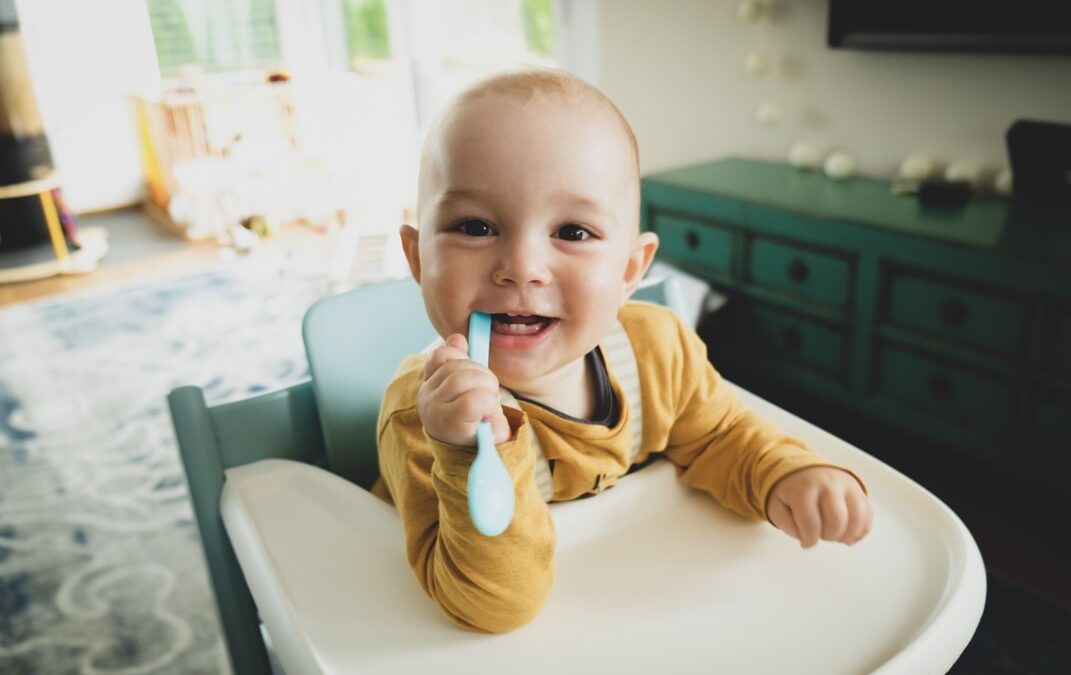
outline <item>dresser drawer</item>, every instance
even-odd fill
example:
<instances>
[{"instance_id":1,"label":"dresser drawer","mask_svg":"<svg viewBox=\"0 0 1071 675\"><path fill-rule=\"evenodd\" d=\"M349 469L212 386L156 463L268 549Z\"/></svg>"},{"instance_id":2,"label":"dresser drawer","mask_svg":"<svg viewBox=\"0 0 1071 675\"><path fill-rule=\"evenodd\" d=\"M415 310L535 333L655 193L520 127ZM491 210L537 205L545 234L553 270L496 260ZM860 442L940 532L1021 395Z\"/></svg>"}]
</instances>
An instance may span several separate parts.
<instances>
[{"instance_id":1,"label":"dresser drawer","mask_svg":"<svg viewBox=\"0 0 1071 675\"><path fill-rule=\"evenodd\" d=\"M847 305L850 293L851 277L851 266L847 258L834 253L756 237L751 242L748 252L748 280L755 285L782 291L794 296L841 309Z\"/></svg>"},{"instance_id":2,"label":"dresser drawer","mask_svg":"<svg viewBox=\"0 0 1071 675\"><path fill-rule=\"evenodd\" d=\"M1071 374L1071 313L1065 312L1057 317L1052 335L1048 340L1049 362L1059 371L1065 374Z\"/></svg>"},{"instance_id":3,"label":"dresser drawer","mask_svg":"<svg viewBox=\"0 0 1071 675\"><path fill-rule=\"evenodd\" d=\"M1071 465L1071 436L1068 432L1068 420L1071 415L1071 397L1060 397L1047 393L1041 393L1035 399L1028 416L1029 423L1030 446L1033 453L1060 463Z\"/></svg>"},{"instance_id":4,"label":"dresser drawer","mask_svg":"<svg viewBox=\"0 0 1071 675\"><path fill-rule=\"evenodd\" d=\"M839 379L843 373L845 365L845 338L843 333L834 327L773 309L756 306L751 308L744 323L742 341L749 352L755 353L758 358L770 358L788 361Z\"/></svg>"},{"instance_id":5,"label":"dresser drawer","mask_svg":"<svg viewBox=\"0 0 1071 675\"><path fill-rule=\"evenodd\" d=\"M884 345L878 356L876 390L879 395L950 421L969 426L973 429L998 432L1006 430L1012 415L1013 396L1010 384L998 378L979 374L936 359Z\"/></svg>"},{"instance_id":6,"label":"dresser drawer","mask_svg":"<svg viewBox=\"0 0 1071 675\"><path fill-rule=\"evenodd\" d=\"M658 234L660 242L659 253L678 260L694 263L717 275L730 276L732 267L732 230L727 227L686 217L661 213L655 213L652 218L651 229Z\"/></svg>"},{"instance_id":7,"label":"dresser drawer","mask_svg":"<svg viewBox=\"0 0 1071 675\"><path fill-rule=\"evenodd\" d=\"M890 280L888 318L891 323L922 332L948 338L964 344L1002 355L1012 356L1022 352L1027 323L1027 310L1023 303L976 288L970 288L962 284L940 281L904 272L895 272Z\"/></svg>"}]
</instances>

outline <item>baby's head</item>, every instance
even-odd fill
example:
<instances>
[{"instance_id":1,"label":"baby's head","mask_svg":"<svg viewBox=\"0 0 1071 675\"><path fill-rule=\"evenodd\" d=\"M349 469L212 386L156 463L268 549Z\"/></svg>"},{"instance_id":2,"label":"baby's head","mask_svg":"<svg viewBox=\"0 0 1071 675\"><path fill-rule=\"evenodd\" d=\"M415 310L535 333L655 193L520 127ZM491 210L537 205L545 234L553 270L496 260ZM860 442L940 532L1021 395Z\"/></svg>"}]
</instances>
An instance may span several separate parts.
<instances>
[{"instance_id":1,"label":"baby's head","mask_svg":"<svg viewBox=\"0 0 1071 675\"><path fill-rule=\"evenodd\" d=\"M637 147L631 129L617 108L599 91L574 76L557 72L523 72L496 76L474 86L456 97L429 131L422 155L417 204L418 228L402 227L403 246L415 278L421 285L427 313L439 334L466 333L469 313L480 310L493 315L490 366L504 385L521 393L540 381L557 377L566 369L577 366L613 327L618 310L647 270L658 244L654 234L639 232L639 185Z\"/></svg>"}]
</instances>

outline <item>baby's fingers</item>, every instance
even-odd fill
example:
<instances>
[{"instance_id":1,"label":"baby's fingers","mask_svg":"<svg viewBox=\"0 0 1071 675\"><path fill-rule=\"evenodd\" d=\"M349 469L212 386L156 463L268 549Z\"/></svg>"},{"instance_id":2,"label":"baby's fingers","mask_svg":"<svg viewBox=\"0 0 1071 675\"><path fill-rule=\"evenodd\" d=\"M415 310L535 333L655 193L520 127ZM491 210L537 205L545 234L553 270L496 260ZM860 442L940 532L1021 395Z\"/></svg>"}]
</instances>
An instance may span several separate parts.
<instances>
[{"instance_id":1,"label":"baby's fingers","mask_svg":"<svg viewBox=\"0 0 1071 675\"><path fill-rule=\"evenodd\" d=\"M800 539L800 535L794 520L792 512L784 503L779 500L775 499L770 502L768 509L767 516L773 525L795 539Z\"/></svg>"},{"instance_id":2,"label":"baby's fingers","mask_svg":"<svg viewBox=\"0 0 1071 675\"><path fill-rule=\"evenodd\" d=\"M790 536L799 540L802 548L810 548L818 542L822 534L822 520L817 503L817 494L797 495L791 502L776 498L770 501L767 511L767 516L774 525Z\"/></svg>"},{"instance_id":3,"label":"baby's fingers","mask_svg":"<svg viewBox=\"0 0 1071 675\"><path fill-rule=\"evenodd\" d=\"M860 493L853 492L846 495L846 506L850 516L850 524L841 540L846 544L851 545L859 541L867 535L872 527L873 511L868 499Z\"/></svg>"},{"instance_id":4,"label":"baby's fingers","mask_svg":"<svg viewBox=\"0 0 1071 675\"><path fill-rule=\"evenodd\" d=\"M849 510L842 495L831 490L822 491L819 501L819 505L821 517L821 539L828 541L843 541L850 524L850 517Z\"/></svg>"},{"instance_id":5,"label":"baby's fingers","mask_svg":"<svg viewBox=\"0 0 1071 675\"><path fill-rule=\"evenodd\" d=\"M497 379L489 369L477 363L464 359L451 359L445 363L425 381L429 385L446 389L454 390L454 394L449 398L454 398L461 393L473 389L485 389L497 392L499 387Z\"/></svg>"},{"instance_id":6,"label":"baby's fingers","mask_svg":"<svg viewBox=\"0 0 1071 675\"><path fill-rule=\"evenodd\" d=\"M508 442L512 436L512 430L507 419L501 410L501 406L499 405L497 414L491 416L489 420L492 426L493 436L496 445Z\"/></svg>"},{"instance_id":7,"label":"baby's fingers","mask_svg":"<svg viewBox=\"0 0 1071 675\"><path fill-rule=\"evenodd\" d=\"M796 499L792 508L793 517L799 532L799 539L803 548L809 548L818 543L822 534L822 520L816 497L809 499Z\"/></svg>"},{"instance_id":8,"label":"baby's fingers","mask_svg":"<svg viewBox=\"0 0 1071 675\"><path fill-rule=\"evenodd\" d=\"M463 335L455 333L449 336L443 345L433 351L426 361L424 375L424 379L427 380L446 363L452 360L468 360L468 344L466 339Z\"/></svg>"}]
</instances>

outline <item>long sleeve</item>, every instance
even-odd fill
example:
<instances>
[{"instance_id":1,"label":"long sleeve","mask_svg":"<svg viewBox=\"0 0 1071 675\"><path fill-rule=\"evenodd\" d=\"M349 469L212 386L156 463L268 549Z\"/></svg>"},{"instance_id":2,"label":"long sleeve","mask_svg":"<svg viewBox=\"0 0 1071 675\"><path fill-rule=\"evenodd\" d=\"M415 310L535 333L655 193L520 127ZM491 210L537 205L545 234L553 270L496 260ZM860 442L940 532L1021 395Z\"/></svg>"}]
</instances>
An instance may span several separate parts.
<instances>
[{"instance_id":1,"label":"long sleeve","mask_svg":"<svg viewBox=\"0 0 1071 675\"><path fill-rule=\"evenodd\" d=\"M506 632L525 624L538 613L552 588L555 533L549 510L537 490L533 476L534 459L529 440L531 428L522 412L504 408L514 432L513 440L497 447L516 487L516 505L513 520L505 532L493 538L476 532L468 512L466 483L475 450L441 443L425 435L415 404L423 363L407 361L385 395L379 427L379 457L382 485L397 508L404 526L408 560L419 584L448 617L465 628L491 632Z\"/></svg>"},{"instance_id":2,"label":"long sleeve","mask_svg":"<svg viewBox=\"0 0 1071 675\"><path fill-rule=\"evenodd\" d=\"M638 356L640 370L649 386L647 390L659 395L644 395L645 447L665 447L664 455L681 468L680 479L690 486L707 492L723 505L747 517L761 519L766 517L766 499L778 481L791 473L810 466L835 466L812 451L804 443L785 434L741 404L730 387L708 361L705 345L698 336L667 311L648 314L644 327L649 339L657 339L664 345L679 345L672 355L648 362Z\"/></svg>"}]
</instances>

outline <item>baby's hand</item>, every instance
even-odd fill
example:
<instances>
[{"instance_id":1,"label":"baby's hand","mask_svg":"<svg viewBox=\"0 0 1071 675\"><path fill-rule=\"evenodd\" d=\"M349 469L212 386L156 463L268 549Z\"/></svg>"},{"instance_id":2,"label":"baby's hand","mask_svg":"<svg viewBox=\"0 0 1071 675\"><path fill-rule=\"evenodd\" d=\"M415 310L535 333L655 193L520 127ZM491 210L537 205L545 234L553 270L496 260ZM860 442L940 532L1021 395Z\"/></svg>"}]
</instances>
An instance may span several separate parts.
<instances>
[{"instance_id":1,"label":"baby's hand","mask_svg":"<svg viewBox=\"0 0 1071 675\"><path fill-rule=\"evenodd\" d=\"M776 484L768 499L767 515L775 526L800 541L802 548L809 548L820 540L837 541L850 545L862 539L870 531L873 514L867 497L857 481L851 474L836 468L822 466L806 468L791 474Z\"/></svg>"},{"instance_id":2,"label":"baby's hand","mask_svg":"<svg viewBox=\"0 0 1071 675\"><path fill-rule=\"evenodd\" d=\"M444 345L433 352L426 364L423 383L418 394L418 411L428 436L445 443L472 447L476 446L475 431L478 423L485 420L491 422L495 444L507 442L511 435L510 427L501 409L498 378L487 368L468 359L467 353L468 343L463 335L455 334L449 336Z\"/></svg>"}]
</instances>

